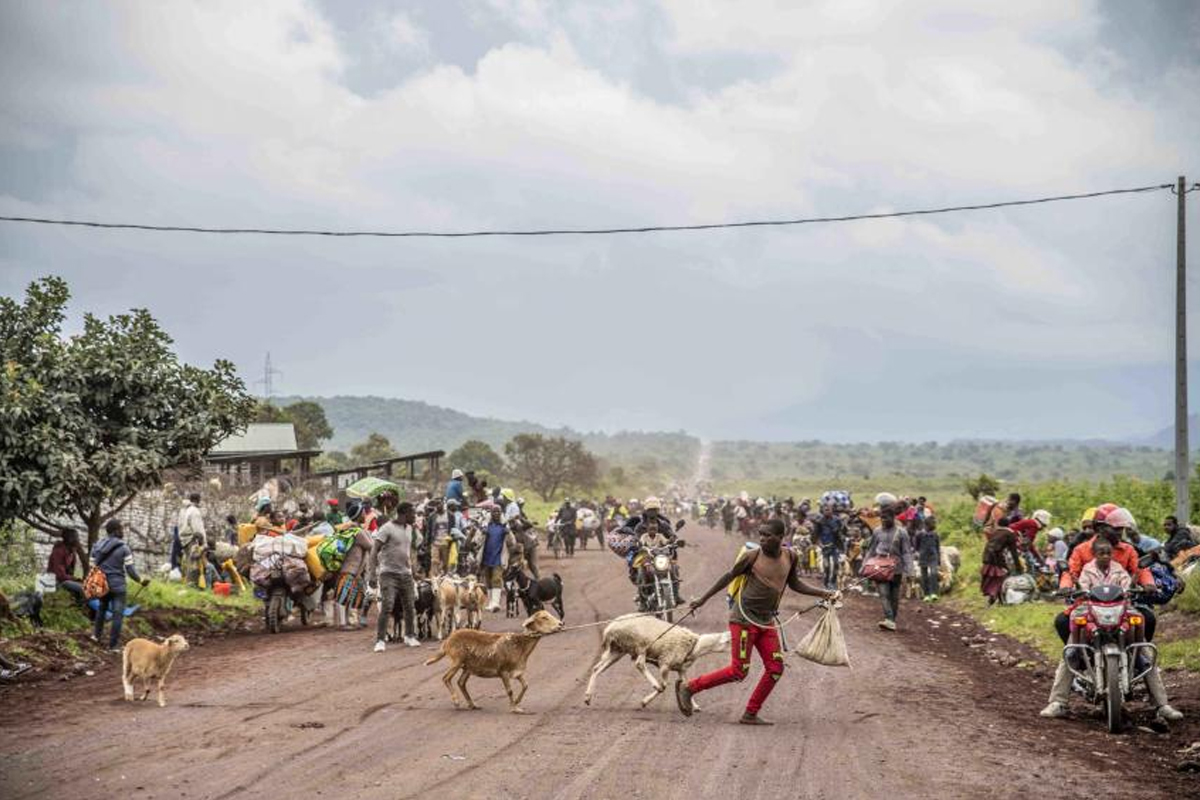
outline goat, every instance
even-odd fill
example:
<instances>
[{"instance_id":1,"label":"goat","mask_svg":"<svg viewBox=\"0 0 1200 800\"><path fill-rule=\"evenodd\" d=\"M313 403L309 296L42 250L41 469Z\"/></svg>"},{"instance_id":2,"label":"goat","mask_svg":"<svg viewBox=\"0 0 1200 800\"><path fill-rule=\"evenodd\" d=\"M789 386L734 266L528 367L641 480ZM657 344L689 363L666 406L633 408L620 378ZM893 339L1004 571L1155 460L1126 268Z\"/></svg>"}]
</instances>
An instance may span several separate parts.
<instances>
[{"instance_id":1,"label":"goat","mask_svg":"<svg viewBox=\"0 0 1200 800\"><path fill-rule=\"evenodd\" d=\"M465 623L467 628L479 630L482 626L483 609L487 603L487 594L483 586L478 583L475 575L470 575L465 579L465 584L459 590L459 601L465 613Z\"/></svg>"},{"instance_id":2,"label":"goat","mask_svg":"<svg viewBox=\"0 0 1200 800\"><path fill-rule=\"evenodd\" d=\"M669 623L655 617L631 614L619 617L604 628L601 654L592 668L584 698L585 705L590 705L596 681L600 674L627 655L633 660L635 666L652 686L653 691L640 700L643 708L665 690L668 673L673 670L679 674L679 680L686 680L686 672L699 657L712 653L727 652L731 641L730 632L697 634L681 626L670 627ZM647 663L658 667L658 679L647 669Z\"/></svg>"},{"instance_id":3,"label":"goat","mask_svg":"<svg viewBox=\"0 0 1200 800\"><path fill-rule=\"evenodd\" d=\"M451 664L442 679L456 708L462 707L451 682L459 674L457 683L469 710L478 708L467 691L467 682L470 676L500 678L510 701L510 712L523 714L520 704L528 688L524 675L527 661L542 636L559 631L562 627L562 622L542 609L523 622L524 633L497 633L463 629L453 632L441 645L437 654L424 663L430 665L448 656ZM515 695L511 685L514 679L521 684L520 693Z\"/></svg>"},{"instance_id":4,"label":"goat","mask_svg":"<svg viewBox=\"0 0 1200 800\"><path fill-rule=\"evenodd\" d=\"M519 567L510 567L504 576L503 586L505 597L505 614L507 618L514 618L518 616L519 612L519 607L520 589L515 577L516 573L520 571Z\"/></svg>"},{"instance_id":5,"label":"goat","mask_svg":"<svg viewBox=\"0 0 1200 800\"><path fill-rule=\"evenodd\" d=\"M459 613L459 585L457 580L447 575L443 575L436 580L434 590L437 595L442 618L438 621L439 641L449 636L459 627L460 620Z\"/></svg>"},{"instance_id":6,"label":"goat","mask_svg":"<svg viewBox=\"0 0 1200 800\"><path fill-rule=\"evenodd\" d=\"M436 637L437 641L442 641L440 595L430 580L422 579L416 583L414 608L415 612L418 638L427 640Z\"/></svg>"},{"instance_id":7,"label":"goat","mask_svg":"<svg viewBox=\"0 0 1200 800\"><path fill-rule=\"evenodd\" d=\"M174 634L159 644L143 638L132 639L124 646L122 664L122 676L125 701L134 701L134 691L133 680L141 679L143 692L140 701L147 699L150 692L149 683L151 679L157 679L157 702L160 707L165 707L164 682L177 656L189 648L188 642L181 634Z\"/></svg>"},{"instance_id":8,"label":"goat","mask_svg":"<svg viewBox=\"0 0 1200 800\"><path fill-rule=\"evenodd\" d=\"M563 588L561 577L556 573L551 576L533 579L518 567L510 567L506 579L511 579L517 587L519 596L528 615L544 608L548 601L560 619L565 619L565 614L562 596Z\"/></svg>"}]
</instances>

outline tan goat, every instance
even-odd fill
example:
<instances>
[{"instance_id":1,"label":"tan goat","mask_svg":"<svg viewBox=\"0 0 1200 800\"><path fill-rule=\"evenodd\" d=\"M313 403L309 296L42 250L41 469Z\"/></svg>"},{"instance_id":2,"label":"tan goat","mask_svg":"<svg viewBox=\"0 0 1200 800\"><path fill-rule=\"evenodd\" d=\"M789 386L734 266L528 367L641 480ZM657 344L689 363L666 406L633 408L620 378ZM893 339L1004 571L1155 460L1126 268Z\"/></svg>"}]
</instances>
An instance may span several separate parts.
<instances>
[{"instance_id":1,"label":"tan goat","mask_svg":"<svg viewBox=\"0 0 1200 800\"><path fill-rule=\"evenodd\" d=\"M469 710L478 708L468 693L466 685L470 675L501 679L510 701L510 710L514 713L525 713L519 705L528 687L524 674L527 661L541 637L559 630L563 624L552 614L541 609L523 622L524 633L496 633L464 629L455 631L448 639L442 642L439 652L425 663L432 664L447 656L451 659L451 667L442 676L455 707L462 707L451 682L459 672L458 685ZM515 695L511 683L514 679L521 684L520 693Z\"/></svg>"},{"instance_id":2,"label":"tan goat","mask_svg":"<svg viewBox=\"0 0 1200 800\"><path fill-rule=\"evenodd\" d=\"M474 575L466 577L466 584L460 587L458 593L459 601L465 612L465 624L467 628L477 630L482 627L483 612L487 602L487 594L483 586L478 583Z\"/></svg>"},{"instance_id":3,"label":"tan goat","mask_svg":"<svg viewBox=\"0 0 1200 800\"><path fill-rule=\"evenodd\" d=\"M190 647L182 635L176 634L167 638L160 644L141 638L135 638L125 645L123 655L122 675L125 701L134 701L134 679L141 679L143 693L140 699L145 700L149 696L151 679L157 679L157 700L160 707L165 707L164 682L177 656Z\"/></svg>"},{"instance_id":4,"label":"tan goat","mask_svg":"<svg viewBox=\"0 0 1200 800\"><path fill-rule=\"evenodd\" d=\"M439 605L441 612L441 619L437 621L441 639L450 636L460 625L460 618L459 611L461 588L457 580L447 575L443 575L436 580L435 589L439 599Z\"/></svg>"}]
</instances>

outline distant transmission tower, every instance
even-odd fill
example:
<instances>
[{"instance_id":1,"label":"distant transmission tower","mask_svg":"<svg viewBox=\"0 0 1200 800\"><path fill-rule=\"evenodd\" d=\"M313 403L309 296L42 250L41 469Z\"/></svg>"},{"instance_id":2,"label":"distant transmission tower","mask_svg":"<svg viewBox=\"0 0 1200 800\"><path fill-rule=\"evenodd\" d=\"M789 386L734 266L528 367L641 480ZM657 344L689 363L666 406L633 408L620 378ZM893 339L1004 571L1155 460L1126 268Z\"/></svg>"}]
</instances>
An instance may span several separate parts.
<instances>
[{"instance_id":1,"label":"distant transmission tower","mask_svg":"<svg viewBox=\"0 0 1200 800\"><path fill-rule=\"evenodd\" d=\"M283 373L273 368L269 350L266 355L263 372L263 377L254 383L263 385L263 400L269 403L273 395L273 378L276 376L282 377Z\"/></svg>"}]
</instances>

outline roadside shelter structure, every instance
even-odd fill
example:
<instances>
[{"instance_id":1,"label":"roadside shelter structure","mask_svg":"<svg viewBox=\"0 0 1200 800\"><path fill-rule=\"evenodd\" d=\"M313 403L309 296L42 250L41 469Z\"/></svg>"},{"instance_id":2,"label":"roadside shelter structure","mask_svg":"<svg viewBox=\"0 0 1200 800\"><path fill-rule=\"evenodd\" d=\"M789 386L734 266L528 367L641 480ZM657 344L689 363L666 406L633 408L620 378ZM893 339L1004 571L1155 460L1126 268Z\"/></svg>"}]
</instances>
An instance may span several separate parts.
<instances>
[{"instance_id":1,"label":"roadside shelter structure","mask_svg":"<svg viewBox=\"0 0 1200 800\"><path fill-rule=\"evenodd\" d=\"M291 477L302 479L311 475L311 461L323 451L316 449L301 450L297 447L294 426L290 423L252 423L243 434L232 436L222 441L204 458L204 474L219 476L236 484L259 485L271 478L284 473L286 468Z\"/></svg>"}]
</instances>

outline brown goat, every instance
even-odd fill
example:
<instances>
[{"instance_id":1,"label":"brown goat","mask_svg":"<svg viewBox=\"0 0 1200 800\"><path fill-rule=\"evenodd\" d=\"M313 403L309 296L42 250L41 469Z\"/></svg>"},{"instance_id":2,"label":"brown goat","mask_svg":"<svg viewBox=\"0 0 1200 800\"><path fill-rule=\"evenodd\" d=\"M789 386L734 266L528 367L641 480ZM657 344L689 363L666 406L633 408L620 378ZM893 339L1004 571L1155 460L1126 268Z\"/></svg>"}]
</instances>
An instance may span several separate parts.
<instances>
[{"instance_id":1,"label":"brown goat","mask_svg":"<svg viewBox=\"0 0 1200 800\"><path fill-rule=\"evenodd\" d=\"M451 659L451 666L442 677L456 708L462 707L451 682L455 675L459 672L458 687L464 698L468 709L478 709L465 687L470 675L501 679L510 701L510 710L514 713L525 713L519 705L528 687L524 674L527 661L542 636L556 632L563 624L551 613L541 609L523 622L524 633L497 633L465 629L458 630L442 643L439 652L425 663L432 664L447 656ZM515 696L510 682L514 679L521 684L521 692Z\"/></svg>"},{"instance_id":2,"label":"brown goat","mask_svg":"<svg viewBox=\"0 0 1200 800\"><path fill-rule=\"evenodd\" d=\"M173 634L160 645L144 638L135 638L126 644L123 653L122 674L125 700L130 701L134 700L134 679L141 679L143 693L140 699L146 700L150 692L150 680L157 679L157 700L160 707L165 707L164 682L177 656L190 647L183 635Z\"/></svg>"}]
</instances>

